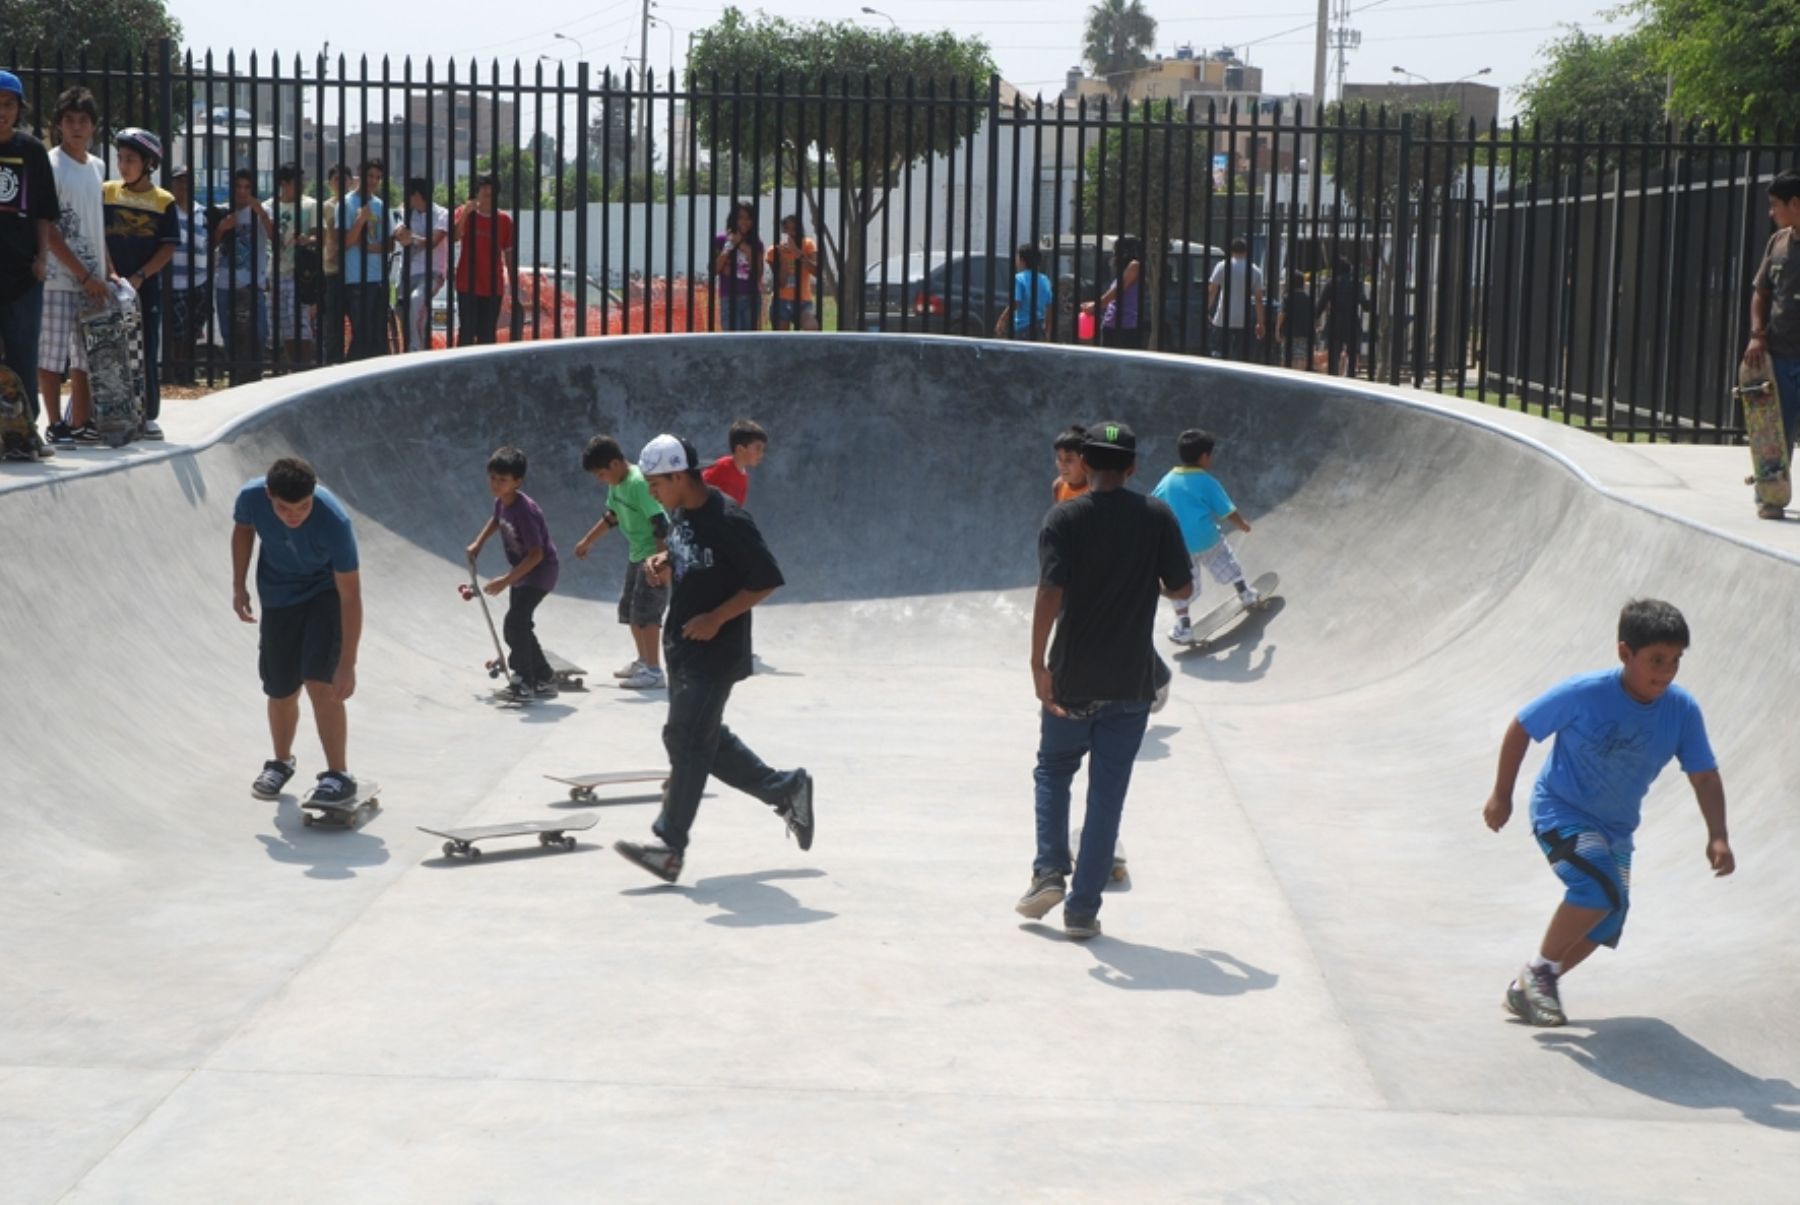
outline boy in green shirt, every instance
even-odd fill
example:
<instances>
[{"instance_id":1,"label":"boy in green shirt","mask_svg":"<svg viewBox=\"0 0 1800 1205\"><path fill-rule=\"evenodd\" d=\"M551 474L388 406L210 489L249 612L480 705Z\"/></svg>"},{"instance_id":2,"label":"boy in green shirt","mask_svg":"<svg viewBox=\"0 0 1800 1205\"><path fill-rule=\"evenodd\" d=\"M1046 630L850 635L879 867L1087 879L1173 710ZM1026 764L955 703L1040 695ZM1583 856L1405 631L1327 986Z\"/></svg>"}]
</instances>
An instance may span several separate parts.
<instances>
[{"instance_id":1,"label":"boy in green shirt","mask_svg":"<svg viewBox=\"0 0 1800 1205\"><path fill-rule=\"evenodd\" d=\"M647 559L667 549L668 516L652 496L641 470L624 457L620 444L608 435L596 435L587 444L581 457L582 468L608 487L606 513L575 546L576 557L585 559L593 545L613 527L621 528L628 542L628 564L618 609L619 622L630 627L636 649L635 660L614 673L622 688L636 690L661 688L665 683L661 663L661 623L669 600L669 586L652 584L644 570Z\"/></svg>"}]
</instances>

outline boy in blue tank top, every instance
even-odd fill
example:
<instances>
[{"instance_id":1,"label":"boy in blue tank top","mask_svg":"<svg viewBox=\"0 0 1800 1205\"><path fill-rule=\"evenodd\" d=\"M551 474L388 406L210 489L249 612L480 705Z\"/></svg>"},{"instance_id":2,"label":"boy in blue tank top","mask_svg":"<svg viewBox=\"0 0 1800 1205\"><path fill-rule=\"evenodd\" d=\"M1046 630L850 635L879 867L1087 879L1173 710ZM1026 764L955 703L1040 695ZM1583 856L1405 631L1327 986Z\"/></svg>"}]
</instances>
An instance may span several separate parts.
<instances>
[{"instance_id":1,"label":"boy in blue tank top","mask_svg":"<svg viewBox=\"0 0 1800 1205\"><path fill-rule=\"evenodd\" d=\"M1647 791L1669 759L1677 759L1693 788L1708 832L1707 857L1716 877L1732 874L1735 864L1727 833L1724 789L1698 703L1673 681L1690 637L1684 616L1667 602L1647 599L1628 602L1620 615L1617 652L1622 666L1572 677L1528 704L1510 724L1503 740L1495 788L1482 813L1488 828L1498 833L1510 819L1514 786L1528 745L1555 735L1555 743L1533 789L1530 807L1531 830L1566 891L1537 952L1506 991L1505 1007L1528 1024L1551 1027L1565 1024L1558 980L1602 945L1616 948L1628 910L1633 839Z\"/></svg>"}]
</instances>

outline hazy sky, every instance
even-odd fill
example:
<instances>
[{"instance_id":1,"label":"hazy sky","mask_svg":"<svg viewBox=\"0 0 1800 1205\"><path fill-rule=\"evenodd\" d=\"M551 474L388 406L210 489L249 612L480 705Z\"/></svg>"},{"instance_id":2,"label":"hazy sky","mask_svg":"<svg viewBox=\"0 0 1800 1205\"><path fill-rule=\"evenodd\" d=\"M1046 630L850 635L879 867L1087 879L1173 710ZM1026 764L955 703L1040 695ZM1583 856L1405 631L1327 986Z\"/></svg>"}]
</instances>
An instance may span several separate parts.
<instances>
[{"instance_id":1,"label":"hazy sky","mask_svg":"<svg viewBox=\"0 0 1800 1205\"><path fill-rule=\"evenodd\" d=\"M330 54L414 56L415 68L423 57L536 62L541 54L576 60L575 38L591 65L623 68L625 56L639 53L641 0L540 0L529 4L490 0L429 0L383 3L326 0L310 5L246 5L240 0L172 0L171 9L182 22L192 49L298 52L309 60L327 39L293 37L298 17L330 32ZM1348 76L1352 82L1389 80L1396 64L1437 82L1492 68L1484 80L1503 88L1502 112L1511 112L1514 90L1533 69L1540 47L1570 23L1601 32L1612 0L1352 0L1351 26L1362 31L1361 49L1351 53ZM908 31L947 28L987 39L1006 79L1028 92L1056 92L1067 69L1078 62L1086 0L880 0L871 6L889 13ZM1311 91L1315 5L1300 0L1217 0L1149 0L1146 7L1159 21L1158 50L1169 55L1177 45L1191 42L1198 52L1227 45L1265 69L1265 87L1272 92ZM688 34L711 23L726 4L697 0L659 0L650 11L669 25L651 24L648 57L659 78L671 59L684 59ZM852 19L885 25L884 18L861 13L862 1L788 0L767 9L793 20Z\"/></svg>"}]
</instances>

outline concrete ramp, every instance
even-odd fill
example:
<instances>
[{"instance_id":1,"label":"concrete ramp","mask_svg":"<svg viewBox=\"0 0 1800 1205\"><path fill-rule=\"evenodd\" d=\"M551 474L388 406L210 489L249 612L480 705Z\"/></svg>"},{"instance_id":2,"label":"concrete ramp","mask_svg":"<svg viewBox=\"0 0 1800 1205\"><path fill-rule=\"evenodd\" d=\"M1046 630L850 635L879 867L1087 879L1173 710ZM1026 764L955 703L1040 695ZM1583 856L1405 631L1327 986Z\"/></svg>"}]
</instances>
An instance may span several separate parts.
<instances>
[{"instance_id":1,"label":"concrete ramp","mask_svg":"<svg viewBox=\"0 0 1800 1205\"><path fill-rule=\"evenodd\" d=\"M1599 479L1666 490L1665 462L1516 419L1313 377L1156 357L904 337L722 336L600 340L409 357L237 390L174 415L168 448L74 454L0 475L0 1035L0 1147L14 1200L1045 1200L1049 1199L1504 1200L1787 1199L1800 1174L1798 743L1791 730L1800 558L1649 508ZM1036 715L1026 663L1030 595L1058 428L1106 416L1137 427L1147 489L1189 425L1220 436L1217 471L1254 524L1240 559L1282 577L1281 601L1177 665L1174 700L1152 723L1124 817L1134 881L1107 896L1104 939L1078 946L1011 913L1030 871ZM655 798L629 788L582 808L542 775L658 767L663 700L611 690L608 672L631 655L612 611L625 562L616 537L582 563L571 554L603 496L577 464L586 437L607 430L631 450L664 429L721 453L728 422L745 414L774 436L750 502L791 583L756 619L764 672L733 696L731 723L773 763L807 765L820 781L818 844L802 855L765 810L719 786L703 805L683 885L664 889L604 849L648 830ZM1568 1029L1536 1032L1505 1021L1499 998L1559 896L1522 823L1496 838L1479 821L1502 729L1520 704L1562 676L1611 662L1618 606L1645 593L1675 601L1695 631L1681 679L1704 704L1730 797L1738 876L1714 881L1687 783L1668 772L1646 808L1627 938L1567 980ZM356 514L369 622L352 716L352 769L383 782L385 811L355 833L303 829L293 796L268 805L246 791L267 752L253 631L230 613L229 510L241 481L288 453L306 455ZM498 444L519 443L565 559L563 586L539 614L545 644L591 669L590 691L519 712L491 706L481 619L456 593L462 550L488 513L483 463ZM498 845L478 863L448 862L417 829L587 813L600 821L572 854ZM297 787L322 768L306 721Z\"/></svg>"}]
</instances>

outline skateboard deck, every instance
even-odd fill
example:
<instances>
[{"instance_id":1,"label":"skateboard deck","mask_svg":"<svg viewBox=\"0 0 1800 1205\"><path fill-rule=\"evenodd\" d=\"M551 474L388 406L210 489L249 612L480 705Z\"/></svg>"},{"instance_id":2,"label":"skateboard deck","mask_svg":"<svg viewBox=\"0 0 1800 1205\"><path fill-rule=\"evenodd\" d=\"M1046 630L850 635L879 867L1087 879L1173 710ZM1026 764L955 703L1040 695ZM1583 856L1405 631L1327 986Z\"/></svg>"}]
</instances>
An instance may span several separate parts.
<instances>
[{"instance_id":1,"label":"skateboard deck","mask_svg":"<svg viewBox=\"0 0 1800 1205\"><path fill-rule=\"evenodd\" d=\"M108 447L119 447L135 438L143 417L144 381L142 358L143 340L138 298L128 284L110 283L105 302L84 304L79 321L89 365L95 427Z\"/></svg>"},{"instance_id":2,"label":"skateboard deck","mask_svg":"<svg viewBox=\"0 0 1800 1205\"><path fill-rule=\"evenodd\" d=\"M552 775L543 775L550 781L569 786L569 799L575 802L591 802L596 800L597 788L613 786L655 782L666 788L668 780L668 771L658 770L624 771L564 777Z\"/></svg>"},{"instance_id":3,"label":"skateboard deck","mask_svg":"<svg viewBox=\"0 0 1800 1205\"><path fill-rule=\"evenodd\" d=\"M478 600L492 640L496 657L484 663L490 678L498 678L504 674L511 676L506 654L493 621L486 594L482 590L475 561L471 559L467 562L469 571L469 581L458 586L459 593L464 601Z\"/></svg>"},{"instance_id":4,"label":"skateboard deck","mask_svg":"<svg viewBox=\"0 0 1800 1205\"><path fill-rule=\"evenodd\" d=\"M1115 840L1110 878L1114 882L1125 882L1129 876L1127 855L1121 840ZM1079 851L1082 829L1078 827L1071 836L1071 845L1075 851Z\"/></svg>"},{"instance_id":5,"label":"skateboard deck","mask_svg":"<svg viewBox=\"0 0 1800 1205\"><path fill-rule=\"evenodd\" d=\"M300 807L305 810L302 821L308 828L317 825L328 827L355 827L360 813L379 811L379 784L372 780L359 781L355 797L346 803L329 803L314 800L310 792L300 801Z\"/></svg>"},{"instance_id":6,"label":"skateboard deck","mask_svg":"<svg viewBox=\"0 0 1800 1205\"><path fill-rule=\"evenodd\" d=\"M545 647L543 655L553 671L553 681L560 687L576 690L585 690L583 678L589 672Z\"/></svg>"},{"instance_id":7,"label":"skateboard deck","mask_svg":"<svg viewBox=\"0 0 1800 1205\"><path fill-rule=\"evenodd\" d=\"M1752 369L1747 361L1741 362L1738 371L1738 385L1734 392L1742 404L1744 424L1752 462L1752 473L1744 482L1753 487L1758 505L1786 508L1792 500L1789 433L1784 430L1779 402L1766 359L1762 369Z\"/></svg>"},{"instance_id":8,"label":"skateboard deck","mask_svg":"<svg viewBox=\"0 0 1800 1205\"><path fill-rule=\"evenodd\" d=\"M442 849L448 859L459 855L478 860L482 853L475 842L491 839L536 834L542 847L559 846L567 852L577 847L577 839L567 834L591 829L597 822L597 817L590 815L564 819L531 821L440 830L418 825L419 831L446 839Z\"/></svg>"},{"instance_id":9,"label":"skateboard deck","mask_svg":"<svg viewBox=\"0 0 1800 1205\"><path fill-rule=\"evenodd\" d=\"M23 385L16 373L10 367L0 366L0 456L7 460L36 460L33 437L35 429Z\"/></svg>"},{"instance_id":10,"label":"skateboard deck","mask_svg":"<svg viewBox=\"0 0 1800 1205\"><path fill-rule=\"evenodd\" d=\"M1210 636L1217 632L1239 614L1250 609L1262 609L1272 601L1279 586L1279 576L1272 572L1260 575L1250 585L1260 596L1258 602L1247 607L1234 591L1232 597L1192 622L1192 635L1185 643L1191 647L1204 644Z\"/></svg>"}]
</instances>

